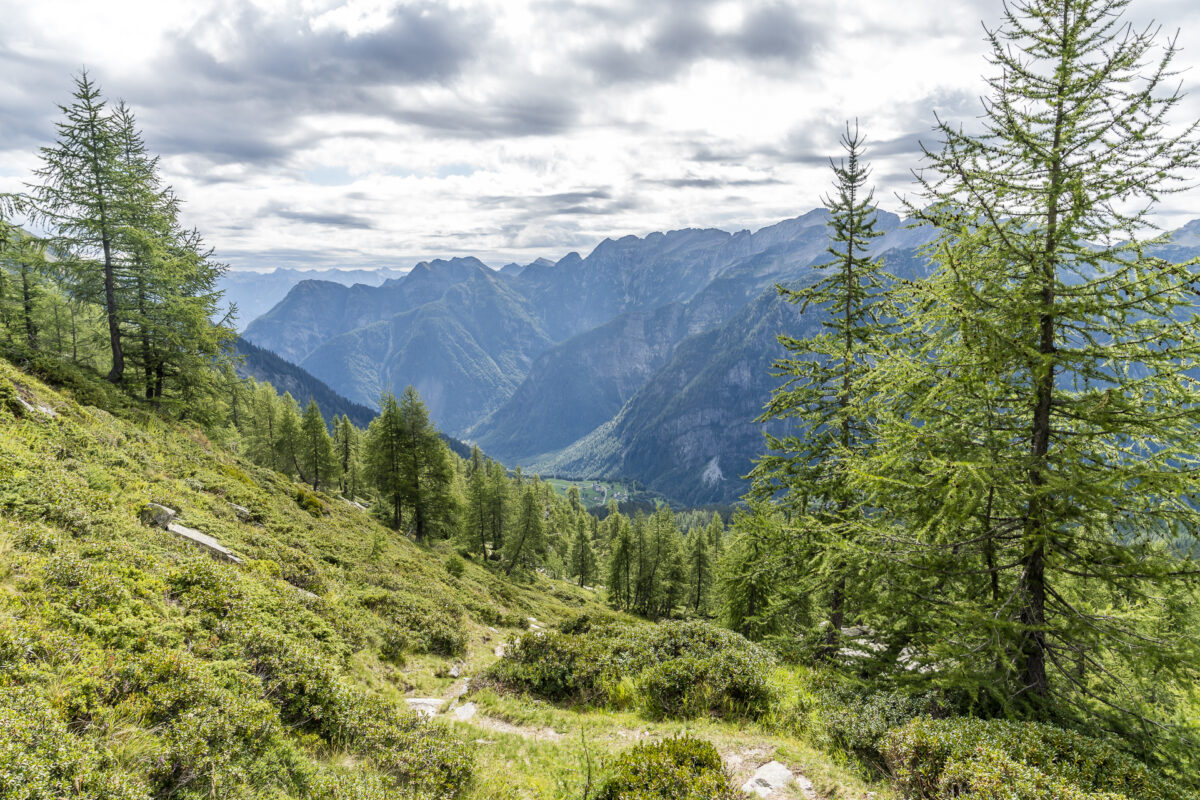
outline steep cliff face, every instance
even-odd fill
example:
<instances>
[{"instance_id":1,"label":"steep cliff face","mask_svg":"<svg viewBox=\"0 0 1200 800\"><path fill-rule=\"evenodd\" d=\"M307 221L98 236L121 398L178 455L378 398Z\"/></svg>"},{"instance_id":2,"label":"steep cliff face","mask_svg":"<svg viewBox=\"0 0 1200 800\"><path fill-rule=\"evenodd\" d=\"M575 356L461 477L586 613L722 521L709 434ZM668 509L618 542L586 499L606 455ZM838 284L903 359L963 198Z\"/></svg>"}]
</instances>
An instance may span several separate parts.
<instances>
[{"instance_id":1,"label":"steep cliff face","mask_svg":"<svg viewBox=\"0 0 1200 800\"><path fill-rule=\"evenodd\" d=\"M422 262L402 277L387 280L380 286L359 285L347 286L327 281L304 281L294 286L280 303L247 327L244 336L249 341L298 364L322 344L335 337L437 300L451 287L479 273L491 274L491 270L475 258L457 258L446 261Z\"/></svg>"},{"instance_id":2,"label":"steep cliff face","mask_svg":"<svg viewBox=\"0 0 1200 800\"><path fill-rule=\"evenodd\" d=\"M594 474L635 478L652 490L688 505L729 501L744 493L745 487L740 478L750 470L753 457L762 451L762 426L755 422L778 380L770 375L771 365L784 352L775 339L779 333L803 335L820 327L821 312L814 310L802 313L771 290L764 292L724 326L693 336L680 343L670 358L620 410L614 419L556 454L532 462L528 468L554 474Z\"/></svg>"}]
</instances>

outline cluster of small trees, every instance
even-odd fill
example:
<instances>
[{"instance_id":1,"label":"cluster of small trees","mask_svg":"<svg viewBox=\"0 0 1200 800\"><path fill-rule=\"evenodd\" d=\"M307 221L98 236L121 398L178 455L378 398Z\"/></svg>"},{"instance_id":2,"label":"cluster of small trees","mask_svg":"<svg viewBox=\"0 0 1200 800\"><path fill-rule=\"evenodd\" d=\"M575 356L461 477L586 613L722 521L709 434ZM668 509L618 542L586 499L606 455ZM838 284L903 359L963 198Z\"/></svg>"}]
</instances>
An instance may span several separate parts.
<instances>
[{"instance_id":1,"label":"cluster of small trees","mask_svg":"<svg viewBox=\"0 0 1200 800\"><path fill-rule=\"evenodd\" d=\"M693 525L685 533L678 524L674 513L667 507L661 507L648 517L639 512L632 520L619 513L610 513L602 527L607 560L606 583L609 601L614 607L653 618L670 617L679 609L698 615L709 615L717 562L721 553L724 524L715 512L706 526Z\"/></svg>"},{"instance_id":2,"label":"cluster of small trees","mask_svg":"<svg viewBox=\"0 0 1200 800\"><path fill-rule=\"evenodd\" d=\"M214 325L220 294L214 286L223 266L214 262L198 231L182 226L179 199L162 181L157 158L148 153L131 109L122 102L111 109L85 72L76 78L73 102L63 107L55 144L41 149L42 164L28 193L0 201L0 323L7 339L33 349L47 349L106 371L109 380L159 402L175 400L180 408L206 408L198 399L214 393L219 372L212 367L234 335L225 320ZM35 235L15 225L18 214L44 233Z\"/></svg>"},{"instance_id":3,"label":"cluster of small trees","mask_svg":"<svg viewBox=\"0 0 1200 800\"><path fill-rule=\"evenodd\" d=\"M847 158L836 165L830 257L817 283L784 293L827 314L826 331L809 341L782 340L790 355L777 365L786 382L774 395L764 416L795 421L795 434L773 439L755 471L754 510L738 519L722 600L729 623L750 636L808 640L819 658L838 658L845 625L871 630L886 661L905 653L904 681L938 689L945 701L989 713L1021 713L1089 721L1153 749L1154 732L1180 719L1186 693L1199 676L1195 595L1200 571L1178 543L1200 532L1200 402L1195 263L1174 264L1155 256L1147 211L1200 163L1199 125L1167 126L1180 95L1168 87L1173 44L1154 54L1154 34L1120 24L1124 0L1029 0L1009 5L1005 24L988 34L996 68L979 135L942 124L942 150L928 153L912 217L938 233L926 252L934 268L927 280L897 281L870 257L875 210L857 131L846 131Z\"/></svg>"}]
</instances>

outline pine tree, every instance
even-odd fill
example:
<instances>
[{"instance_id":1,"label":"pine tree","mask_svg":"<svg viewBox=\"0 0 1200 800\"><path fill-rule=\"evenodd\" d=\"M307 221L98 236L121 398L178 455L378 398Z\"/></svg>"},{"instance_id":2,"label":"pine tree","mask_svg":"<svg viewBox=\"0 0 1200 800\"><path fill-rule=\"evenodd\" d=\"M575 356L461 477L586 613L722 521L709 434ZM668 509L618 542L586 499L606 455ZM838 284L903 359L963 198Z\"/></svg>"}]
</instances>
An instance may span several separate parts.
<instances>
[{"instance_id":1,"label":"pine tree","mask_svg":"<svg viewBox=\"0 0 1200 800\"><path fill-rule=\"evenodd\" d=\"M862 502L852 489L847 463L870 445L869 421L863 409L864 394L859 385L871 367L871 353L883 329L878 311L886 280L878 263L869 256L870 242L883 233L876 230L876 208L872 191L866 188L870 169L861 159L864 140L856 126L852 132L848 125L841 141L847 158L831 165L835 176L836 195L823 201L830 210L830 260L815 267L826 274L815 284L800 289L779 288L780 293L793 303L821 308L828 312L824 334L805 340L779 337L790 356L776 363L777 374L788 379L774 394L760 420L795 420L796 432L783 438L767 435L768 454L761 458L752 473L754 497L765 500L782 493L782 503L791 510L798 523L792 542L808 551L794 562L804 564L803 573L793 576L815 593L828 587L825 654L832 656L847 612L848 591L847 582L851 571L847 551L862 512Z\"/></svg>"},{"instance_id":2,"label":"pine tree","mask_svg":"<svg viewBox=\"0 0 1200 800\"><path fill-rule=\"evenodd\" d=\"M306 475L314 490L331 483L340 475L340 466L335 453L333 440L330 435L316 399L310 398L301 419L301 446L299 450L299 458L301 474Z\"/></svg>"},{"instance_id":3,"label":"pine tree","mask_svg":"<svg viewBox=\"0 0 1200 800\"><path fill-rule=\"evenodd\" d=\"M915 568L909 573L908 633L939 658L958 660L957 678L974 676L973 689L1044 714L1053 698L1071 703L1084 715L1119 712L1104 724L1115 728L1126 712L1163 717L1174 712L1144 708L1168 673L1195 682L1195 653L1184 641L1143 635L1143 626L1162 624L1169 607L1158 602L1174 581L1195 581L1195 572L1166 544L1199 527L1196 469L1200 461L1200 393L1190 375L1199 362L1191 264L1171 264L1147 253L1148 209L1200 163L1199 122L1174 130L1167 123L1181 96L1167 85L1174 46L1156 55L1153 29L1138 31L1120 21L1126 0L1019 0L1006 8L1004 25L989 34L993 75L979 135L941 124L942 150L930 154L922 182L927 205L911 210L940 231L930 252L939 268L931 280L906 287L900 299L906 329L878 373L881 447L860 472L875 504L897 514L879 533L880 550Z\"/></svg>"}]
</instances>

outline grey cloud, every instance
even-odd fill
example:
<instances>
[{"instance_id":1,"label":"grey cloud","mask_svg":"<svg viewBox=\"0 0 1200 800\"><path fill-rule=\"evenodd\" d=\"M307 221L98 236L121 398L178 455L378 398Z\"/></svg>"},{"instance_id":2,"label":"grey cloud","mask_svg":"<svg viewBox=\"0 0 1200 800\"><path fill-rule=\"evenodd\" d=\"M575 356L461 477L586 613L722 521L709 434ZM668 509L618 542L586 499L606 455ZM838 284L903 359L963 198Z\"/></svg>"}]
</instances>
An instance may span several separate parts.
<instances>
[{"instance_id":1,"label":"grey cloud","mask_svg":"<svg viewBox=\"0 0 1200 800\"><path fill-rule=\"evenodd\" d=\"M496 98L482 105L459 103L432 108L396 108L389 113L395 119L442 133L472 139L550 135L563 132L574 126L579 116L579 105L565 94L537 96L521 93L511 96Z\"/></svg>"},{"instance_id":2,"label":"grey cloud","mask_svg":"<svg viewBox=\"0 0 1200 800\"><path fill-rule=\"evenodd\" d=\"M771 177L731 179L689 177L661 179L642 179L641 183L649 185L664 186L670 188L685 188L716 189L734 187L777 185L783 183L778 179Z\"/></svg>"},{"instance_id":3,"label":"grey cloud","mask_svg":"<svg viewBox=\"0 0 1200 800\"><path fill-rule=\"evenodd\" d=\"M713 59L762 63L775 62L785 67L810 63L815 51L823 42L825 34L822 26L804 18L797 6L781 3L770 3L749 11L739 29L728 32L715 32L696 12L697 8L709 4L698 0L694 3L668 2L652 24L654 32L644 47L630 48L614 40L600 43L583 52L579 61L602 83L666 80L698 61Z\"/></svg>"},{"instance_id":4,"label":"grey cloud","mask_svg":"<svg viewBox=\"0 0 1200 800\"><path fill-rule=\"evenodd\" d=\"M296 210L273 205L265 208L263 214L287 220L316 225L366 230L375 228L373 223L367 218L351 214L335 212L313 212Z\"/></svg>"},{"instance_id":5,"label":"grey cloud","mask_svg":"<svg viewBox=\"0 0 1200 800\"><path fill-rule=\"evenodd\" d=\"M174 48L179 64L196 70L217 83L263 82L299 86L331 86L397 85L445 80L458 74L473 57L474 46L484 35L488 24L480 17L470 17L433 2L393 7L388 23L382 29L354 36L333 28L318 31L296 24L294 20L277 20L252 7L242 8L232 24L221 15L211 14L189 31L174 38ZM220 60L196 45L205 32L220 31L230 57Z\"/></svg>"}]
</instances>

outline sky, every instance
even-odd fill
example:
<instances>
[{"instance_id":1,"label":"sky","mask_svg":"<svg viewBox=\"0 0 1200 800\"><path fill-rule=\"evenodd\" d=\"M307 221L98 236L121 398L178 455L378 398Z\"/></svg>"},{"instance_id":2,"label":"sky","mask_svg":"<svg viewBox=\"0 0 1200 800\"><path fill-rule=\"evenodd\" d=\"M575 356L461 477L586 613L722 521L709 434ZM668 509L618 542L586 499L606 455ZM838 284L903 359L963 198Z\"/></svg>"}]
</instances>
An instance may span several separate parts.
<instances>
[{"instance_id":1,"label":"sky","mask_svg":"<svg viewBox=\"0 0 1200 800\"><path fill-rule=\"evenodd\" d=\"M999 21L1000 0L459 0L402 2L370 0L36 0L0 0L0 191L19 191L39 163L38 148L50 143L74 74L85 67L110 99L130 103L168 182L185 202L184 217L233 269L407 267L423 259L473 255L494 266L589 251L603 238L691 227L753 230L820 206L830 183L829 163L847 120L857 120L866 136L880 206L898 212L921 162L920 143L935 147L934 116L971 126L979 114L988 66L982 26ZM1200 116L1200 4L1178 0L1133 0L1130 21L1163 25L1162 41L1178 32L1180 83L1190 94L1178 114L1185 122ZM1200 190L1166 198L1157 219L1168 229L1200 216Z\"/></svg>"}]
</instances>

